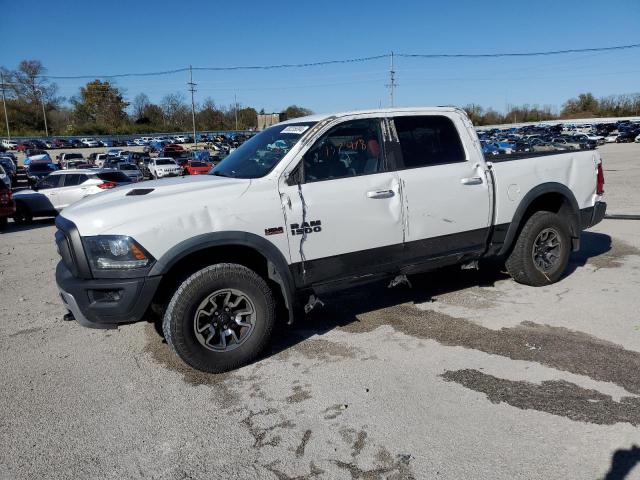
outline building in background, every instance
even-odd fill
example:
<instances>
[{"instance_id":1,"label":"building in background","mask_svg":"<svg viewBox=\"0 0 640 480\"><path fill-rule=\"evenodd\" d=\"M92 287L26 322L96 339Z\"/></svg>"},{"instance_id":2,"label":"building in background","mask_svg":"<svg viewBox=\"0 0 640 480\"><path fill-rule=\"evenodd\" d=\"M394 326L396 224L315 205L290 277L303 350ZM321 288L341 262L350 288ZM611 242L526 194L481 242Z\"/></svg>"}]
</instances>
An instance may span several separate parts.
<instances>
[{"instance_id":1,"label":"building in background","mask_svg":"<svg viewBox=\"0 0 640 480\"><path fill-rule=\"evenodd\" d=\"M285 116L281 113L267 113L263 114L257 114L257 126L258 132L273 125L285 120Z\"/></svg>"}]
</instances>

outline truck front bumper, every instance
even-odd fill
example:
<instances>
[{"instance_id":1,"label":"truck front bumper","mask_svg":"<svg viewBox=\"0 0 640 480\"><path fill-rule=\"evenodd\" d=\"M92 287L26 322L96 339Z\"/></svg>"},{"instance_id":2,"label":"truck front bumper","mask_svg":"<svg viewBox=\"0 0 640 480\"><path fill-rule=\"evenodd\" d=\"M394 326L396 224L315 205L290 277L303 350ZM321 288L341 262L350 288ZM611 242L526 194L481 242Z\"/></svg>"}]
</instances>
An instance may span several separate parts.
<instances>
[{"instance_id":1,"label":"truck front bumper","mask_svg":"<svg viewBox=\"0 0 640 480\"><path fill-rule=\"evenodd\" d=\"M116 328L118 324L135 322L142 319L149 306L161 280L161 276L135 278L85 279L76 278L61 260L56 267L56 281L62 299L66 307L81 325L91 328Z\"/></svg>"},{"instance_id":2,"label":"truck front bumper","mask_svg":"<svg viewBox=\"0 0 640 480\"><path fill-rule=\"evenodd\" d=\"M596 202L594 206L584 209L580 211L581 226L581 230L587 229L601 222L605 215L607 206L605 202Z\"/></svg>"}]
</instances>

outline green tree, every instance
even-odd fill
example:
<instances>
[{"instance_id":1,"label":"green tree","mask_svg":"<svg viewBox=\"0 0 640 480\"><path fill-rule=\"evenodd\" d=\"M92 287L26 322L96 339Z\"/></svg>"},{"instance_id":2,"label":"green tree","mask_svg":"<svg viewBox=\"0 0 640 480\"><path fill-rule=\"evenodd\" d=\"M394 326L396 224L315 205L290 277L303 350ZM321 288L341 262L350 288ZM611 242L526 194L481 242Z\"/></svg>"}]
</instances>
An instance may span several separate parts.
<instances>
[{"instance_id":1,"label":"green tree","mask_svg":"<svg viewBox=\"0 0 640 480\"><path fill-rule=\"evenodd\" d=\"M81 129L88 127L96 133L111 133L127 121L127 115L125 110L129 104L124 99L123 94L120 89L113 85L108 81L103 82L97 79L88 83L80 89L80 96L72 100L74 107L74 115L77 127Z\"/></svg>"},{"instance_id":2,"label":"green tree","mask_svg":"<svg viewBox=\"0 0 640 480\"><path fill-rule=\"evenodd\" d=\"M285 109L283 113L285 118L289 119L301 117L310 115L313 113L311 110L295 105L291 105Z\"/></svg>"},{"instance_id":3,"label":"green tree","mask_svg":"<svg viewBox=\"0 0 640 480\"><path fill-rule=\"evenodd\" d=\"M14 135L39 133L44 133L44 119L42 109L43 102L48 116L51 112L58 109L63 99L57 96L57 86L46 79L45 75L47 70L39 60L23 60L15 71L1 67L3 78L6 84L7 110L10 126ZM50 123L49 127L51 131L57 131L59 126L55 121Z\"/></svg>"}]
</instances>

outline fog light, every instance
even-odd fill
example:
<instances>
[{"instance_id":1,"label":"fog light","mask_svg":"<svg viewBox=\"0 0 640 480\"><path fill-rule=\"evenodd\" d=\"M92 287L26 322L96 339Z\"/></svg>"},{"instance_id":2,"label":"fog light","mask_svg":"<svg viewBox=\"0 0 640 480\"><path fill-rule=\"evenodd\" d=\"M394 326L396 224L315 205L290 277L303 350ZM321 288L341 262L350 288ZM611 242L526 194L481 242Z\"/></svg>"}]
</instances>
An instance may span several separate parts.
<instances>
[{"instance_id":1,"label":"fog light","mask_svg":"<svg viewBox=\"0 0 640 480\"><path fill-rule=\"evenodd\" d=\"M116 302L120 301L121 297L121 290L90 290L89 292L90 300L93 302Z\"/></svg>"}]
</instances>

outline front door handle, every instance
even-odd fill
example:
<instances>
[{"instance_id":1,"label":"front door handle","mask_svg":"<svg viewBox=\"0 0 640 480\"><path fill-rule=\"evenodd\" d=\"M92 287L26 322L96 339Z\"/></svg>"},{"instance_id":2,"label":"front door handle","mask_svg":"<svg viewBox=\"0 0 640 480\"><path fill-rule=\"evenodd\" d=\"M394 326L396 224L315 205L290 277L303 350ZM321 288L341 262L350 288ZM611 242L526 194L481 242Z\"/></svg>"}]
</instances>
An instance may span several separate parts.
<instances>
[{"instance_id":1,"label":"front door handle","mask_svg":"<svg viewBox=\"0 0 640 480\"><path fill-rule=\"evenodd\" d=\"M483 181L481 177L467 177L469 178L465 178L461 179L461 183L464 185L478 185L483 183Z\"/></svg>"},{"instance_id":2,"label":"front door handle","mask_svg":"<svg viewBox=\"0 0 640 480\"><path fill-rule=\"evenodd\" d=\"M367 197L373 199L380 199L393 197L396 193L392 190L380 190L378 191L371 191L367 192Z\"/></svg>"}]
</instances>

